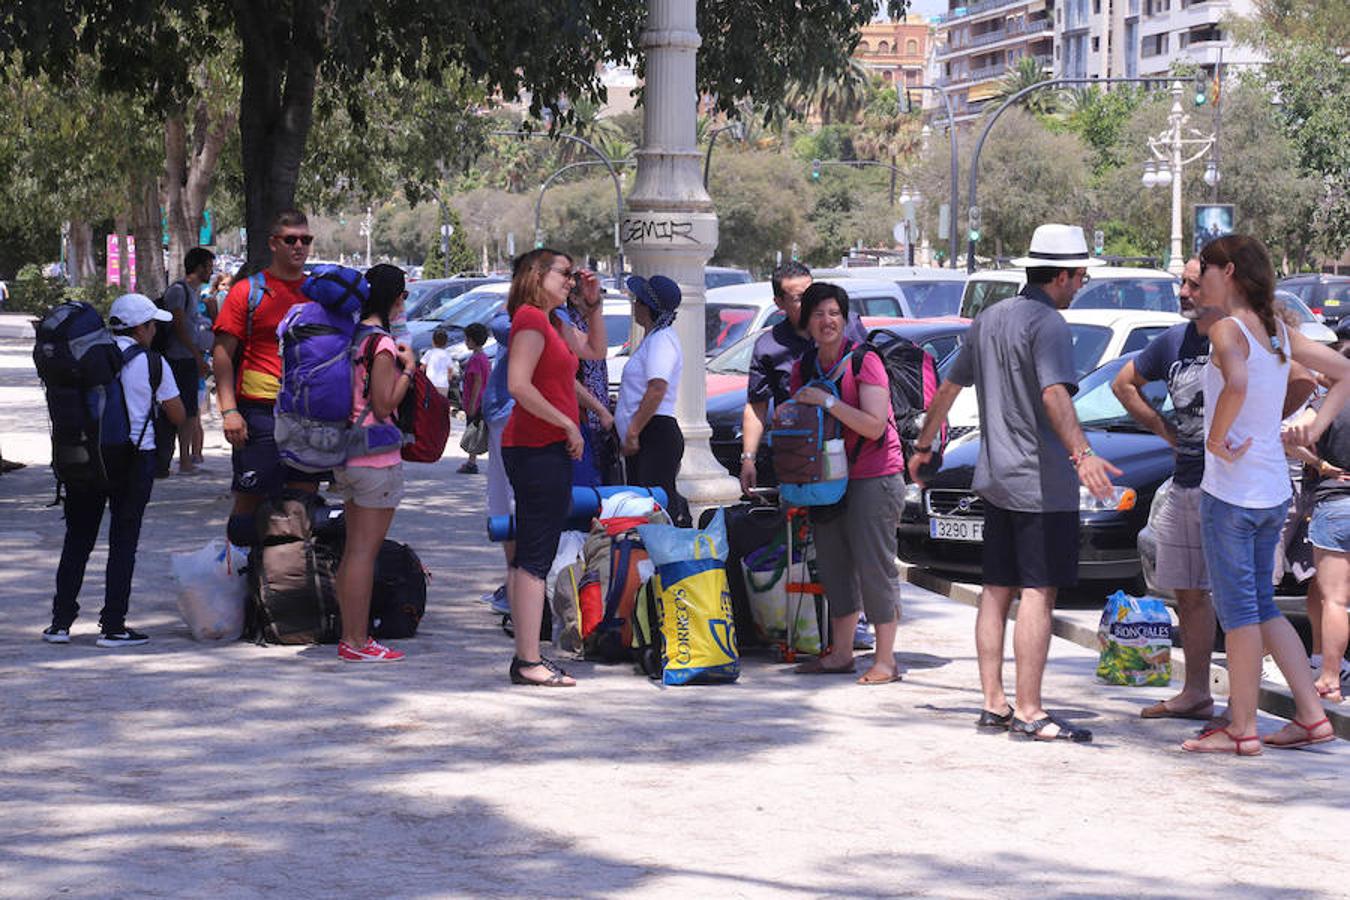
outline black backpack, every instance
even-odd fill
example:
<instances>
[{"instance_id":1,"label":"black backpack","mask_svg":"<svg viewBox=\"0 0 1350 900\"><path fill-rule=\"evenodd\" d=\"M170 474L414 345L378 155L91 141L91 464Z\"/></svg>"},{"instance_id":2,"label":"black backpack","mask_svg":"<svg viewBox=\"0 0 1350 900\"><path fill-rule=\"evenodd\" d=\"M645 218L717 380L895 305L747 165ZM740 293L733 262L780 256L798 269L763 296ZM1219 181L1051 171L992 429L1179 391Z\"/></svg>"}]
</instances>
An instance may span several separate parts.
<instances>
[{"instance_id":1,"label":"black backpack","mask_svg":"<svg viewBox=\"0 0 1350 900\"><path fill-rule=\"evenodd\" d=\"M415 552L407 545L391 540L385 540L376 559L370 606L370 633L378 639L406 639L415 635L426 608L428 573Z\"/></svg>"},{"instance_id":2,"label":"black backpack","mask_svg":"<svg viewBox=\"0 0 1350 900\"><path fill-rule=\"evenodd\" d=\"M136 344L124 351L119 348L98 311L85 302L68 301L57 306L38 323L33 358L45 391L52 438L52 468L58 483L58 503L61 485L79 488L104 489L123 478L144 431L158 417L157 404L152 404L152 413L138 435L133 435L119 374L124 366L141 353L146 352L152 400L160 385L162 374L159 355Z\"/></svg>"},{"instance_id":3,"label":"black backpack","mask_svg":"<svg viewBox=\"0 0 1350 900\"><path fill-rule=\"evenodd\" d=\"M161 354L165 353L173 339L174 331L174 325L172 321L166 322L156 321L155 334L151 342L151 349ZM180 286L185 294L184 304L184 315L186 315L186 303L192 301L191 293L185 280L181 280L171 284L164 294L154 301L158 309L173 312L165 303L169 292Z\"/></svg>"}]
</instances>

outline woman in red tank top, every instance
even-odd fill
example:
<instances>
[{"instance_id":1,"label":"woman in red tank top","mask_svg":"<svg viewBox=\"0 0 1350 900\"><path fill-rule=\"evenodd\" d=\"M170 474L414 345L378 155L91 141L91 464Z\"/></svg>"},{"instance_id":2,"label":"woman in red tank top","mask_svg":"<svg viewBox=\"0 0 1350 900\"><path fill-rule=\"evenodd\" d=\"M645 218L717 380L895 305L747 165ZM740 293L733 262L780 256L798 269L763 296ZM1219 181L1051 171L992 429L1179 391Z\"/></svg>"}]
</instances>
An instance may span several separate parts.
<instances>
[{"instance_id":1,"label":"woman in red tank top","mask_svg":"<svg viewBox=\"0 0 1350 900\"><path fill-rule=\"evenodd\" d=\"M511 683L561 688L576 682L539 652L539 633L544 607L545 583L571 505L572 461L581 457L584 445L578 422L577 379L578 359L605 359L607 349L598 278L588 270L574 270L570 257L545 247L525 254L516 261L507 306L512 320L508 364L508 389L516 404L502 434L503 462L515 496L516 539L506 583L515 634L515 654L510 667ZM556 310L565 303L573 284L579 282L588 329L584 335L561 320Z\"/></svg>"}]
</instances>

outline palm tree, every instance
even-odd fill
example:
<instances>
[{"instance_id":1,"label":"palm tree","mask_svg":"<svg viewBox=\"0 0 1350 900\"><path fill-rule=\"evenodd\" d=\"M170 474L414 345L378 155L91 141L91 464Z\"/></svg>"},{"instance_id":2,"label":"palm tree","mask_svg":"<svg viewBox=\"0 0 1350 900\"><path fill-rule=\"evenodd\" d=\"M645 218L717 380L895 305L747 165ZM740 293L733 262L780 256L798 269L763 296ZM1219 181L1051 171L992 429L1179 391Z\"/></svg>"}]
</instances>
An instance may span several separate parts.
<instances>
[{"instance_id":1,"label":"palm tree","mask_svg":"<svg viewBox=\"0 0 1350 900\"><path fill-rule=\"evenodd\" d=\"M921 145L922 116L899 113L898 104L890 102L890 92L883 92L878 101L871 104L863 116L862 126L854 140L855 148L861 157L888 160L892 167L890 181L890 192L893 205L896 185L896 167L899 160L915 153Z\"/></svg>"},{"instance_id":2,"label":"palm tree","mask_svg":"<svg viewBox=\"0 0 1350 900\"><path fill-rule=\"evenodd\" d=\"M789 87L786 97L787 106L800 110L812 112L819 117L823 126L838 121L853 120L862 110L866 102L871 73L860 60L851 57L842 71L836 75L828 75L822 71L813 82L803 83L797 82Z\"/></svg>"},{"instance_id":3,"label":"palm tree","mask_svg":"<svg viewBox=\"0 0 1350 900\"><path fill-rule=\"evenodd\" d=\"M1002 80L998 97L1005 99L1022 90L1047 80L1051 77L1045 73L1040 62L1033 57L1023 55L1007 73ZM1024 101L1026 108L1036 116L1047 116L1054 113L1058 104L1055 92L1041 90L1028 95ZM995 108L992 103L986 108Z\"/></svg>"}]
</instances>

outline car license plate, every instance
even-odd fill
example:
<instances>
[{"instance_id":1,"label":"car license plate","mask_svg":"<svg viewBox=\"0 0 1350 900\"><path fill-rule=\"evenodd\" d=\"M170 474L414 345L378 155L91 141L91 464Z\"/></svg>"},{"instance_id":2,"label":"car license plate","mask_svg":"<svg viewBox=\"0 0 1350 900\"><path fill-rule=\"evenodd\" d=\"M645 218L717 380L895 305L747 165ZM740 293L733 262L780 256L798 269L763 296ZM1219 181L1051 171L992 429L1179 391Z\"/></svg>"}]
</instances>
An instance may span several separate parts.
<instances>
[{"instance_id":1,"label":"car license plate","mask_svg":"<svg viewBox=\"0 0 1350 900\"><path fill-rule=\"evenodd\" d=\"M975 542L982 542L982 531L983 523L981 519L948 518L930 518L930 538L937 540L945 540Z\"/></svg>"}]
</instances>

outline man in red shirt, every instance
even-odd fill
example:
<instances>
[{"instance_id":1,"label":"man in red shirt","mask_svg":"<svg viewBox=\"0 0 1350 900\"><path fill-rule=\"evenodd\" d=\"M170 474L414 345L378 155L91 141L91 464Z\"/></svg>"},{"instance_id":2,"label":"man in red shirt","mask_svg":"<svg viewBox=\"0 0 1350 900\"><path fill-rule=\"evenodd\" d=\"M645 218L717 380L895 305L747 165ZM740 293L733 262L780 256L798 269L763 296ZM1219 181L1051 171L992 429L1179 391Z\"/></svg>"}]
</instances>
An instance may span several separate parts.
<instances>
[{"instance_id":1,"label":"man in red shirt","mask_svg":"<svg viewBox=\"0 0 1350 900\"><path fill-rule=\"evenodd\" d=\"M282 373L276 328L290 307L306 300L299 291L304 279L303 266L307 259L313 239L304 213L290 208L279 212L271 221L269 243L273 261L262 273L261 291L256 278L237 280L224 300L214 325L213 366L225 437L232 446L234 504L227 530L232 541L243 546L255 542L254 514L264 498L278 494L283 486L315 491L321 476L293 469L280 461L273 434L273 407Z\"/></svg>"}]
</instances>

